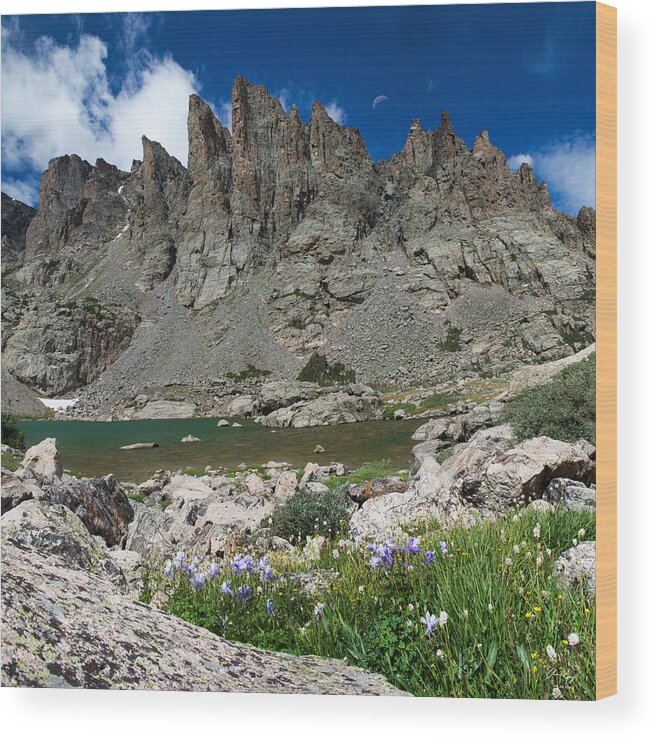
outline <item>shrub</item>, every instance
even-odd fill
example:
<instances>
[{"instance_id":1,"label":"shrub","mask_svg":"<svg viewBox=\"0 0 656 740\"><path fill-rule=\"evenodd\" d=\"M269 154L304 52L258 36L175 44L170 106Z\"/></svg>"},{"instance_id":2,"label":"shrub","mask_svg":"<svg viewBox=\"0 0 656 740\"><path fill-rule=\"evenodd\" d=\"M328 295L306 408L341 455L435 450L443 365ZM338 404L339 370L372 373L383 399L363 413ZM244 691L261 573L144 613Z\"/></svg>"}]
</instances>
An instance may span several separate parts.
<instances>
[{"instance_id":1,"label":"shrub","mask_svg":"<svg viewBox=\"0 0 656 740\"><path fill-rule=\"evenodd\" d=\"M461 349L460 341L460 337L463 331L457 327L449 326L444 339L439 345L443 352L457 352Z\"/></svg>"},{"instance_id":2,"label":"shrub","mask_svg":"<svg viewBox=\"0 0 656 740\"><path fill-rule=\"evenodd\" d=\"M418 410L415 404L406 402L387 403L383 409L383 419L393 419L396 411L402 409L406 411L406 415L410 416L415 414Z\"/></svg>"},{"instance_id":3,"label":"shrub","mask_svg":"<svg viewBox=\"0 0 656 740\"><path fill-rule=\"evenodd\" d=\"M258 368L252 364L248 364L246 368L238 373L227 373L227 377L237 382L245 380L266 377L270 376L272 373L271 371Z\"/></svg>"},{"instance_id":4,"label":"shrub","mask_svg":"<svg viewBox=\"0 0 656 740\"><path fill-rule=\"evenodd\" d=\"M450 404L458 402L458 398L455 394L448 393L434 393L422 400L419 411L427 410L435 408L444 408Z\"/></svg>"},{"instance_id":5,"label":"shrub","mask_svg":"<svg viewBox=\"0 0 656 740\"><path fill-rule=\"evenodd\" d=\"M16 417L14 415L7 413L1 413L1 439L3 443L15 448L21 449L25 449L25 437L23 432L18 426Z\"/></svg>"},{"instance_id":6,"label":"shrub","mask_svg":"<svg viewBox=\"0 0 656 740\"><path fill-rule=\"evenodd\" d=\"M330 364L325 355L321 354L315 352L310 358L305 366L298 375L298 381L316 382L320 385L346 384L355 382L356 378L354 371L348 368L341 362Z\"/></svg>"},{"instance_id":7,"label":"shrub","mask_svg":"<svg viewBox=\"0 0 656 740\"><path fill-rule=\"evenodd\" d=\"M1 456L1 464L2 468L8 470L12 472L16 471L20 466L20 462L12 455L9 453L3 453Z\"/></svg>"},{"instance_id":8,"label":"shrub","mask_svg":"<svg viewBox=\"0 0 656 740\"><path fill-rule=\"evenodd\" d=\"M502 416L502 421L510 423L518 437L525 439L543 435L563 441L575 442L582 437L595 443L596 358L594 352L587 359L566 368L545 384L527 389L507 404Z\"/></svg>"},{"instance_id":9,"label":"shrub","mask_svg":"<svg viewBox=\"0 0 656 740\"><path fill-rule=\"evenodd\" d=\"M345 486L341 485L334 490L318 493L299 491L294 494L283 504L275 508L271 516L271 525L268 518L262 521L262 526L269 527L273 535L298 541L317 534L327 536L338 533L349 516L351 507L346 495Z\"/></svg>"}]
</instances>

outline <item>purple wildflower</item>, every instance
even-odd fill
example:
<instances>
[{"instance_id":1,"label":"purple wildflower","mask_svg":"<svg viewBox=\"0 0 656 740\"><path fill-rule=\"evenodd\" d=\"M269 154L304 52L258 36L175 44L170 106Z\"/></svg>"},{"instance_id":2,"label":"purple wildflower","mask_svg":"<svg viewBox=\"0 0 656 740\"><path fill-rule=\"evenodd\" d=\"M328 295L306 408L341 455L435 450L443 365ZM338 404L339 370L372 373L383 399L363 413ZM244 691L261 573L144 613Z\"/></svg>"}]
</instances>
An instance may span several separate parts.
<instances>
[{"instance_id":1,"label":"purple wildflower","mask_svg":"<svg viewBox=\"0 0 656 740\"><path fill-rule=\"evenodd\" d=\"M325 607L325 603L320 602L315 605L314 610L314 615L317 620L321 619L323 615Z\"/></svg>"},{"instance_id":2,"label":"purple wildflower","mask_svg":"<svg viewBox=\"0 0 656 740\"><path fill-rule=\"evenodd\" d=\"M223 594L233 596L234 594L230 586L230 583L226 580L224 580L221 586L221 590Z\"/></svg>"},{"instance_id":3,"label":"purple wildflower","mask_svg":"<svg viewBox=\"0 0 656 740\"><path fill-rule=\"evenodd\" d=\"M261 579L262 581L266 581L274 579L275 575L274 570L269 566L268 566L262 571L261 575Z\"/></svg>"},{"instance_id":4,"label":"purple wildflower","mask_svg":"<svg viewBox=\"0 0 656 740\"><path fill-rule=\"evenodd\" d=\"M421 548L414 537L409 537L407 544L403 549L405 551L414 554L420 552Z\"/></svg>"},{"instance_id":5,"label":"purple wildflower","mask_svg":"<svg viewBox=\"0 0 656 740\"><path fill-rule=\"evenodd\" d=\"M424 564L427 567L432 563L435 558L435 552L433 551L428 551L425 553Z\"/></svg>"},{"instance_id":6,"label":"purple wildflower","mask_svg":"<svg viewBox=\"0 0 656 740\"><path fill-rule=\"evenodd\" d=\"M166 578L170 578L172 577L173 569L173 564L171 560L170 559L166 561L165 566L165 570L164 570Z\"/></svg>"},{"instance_id":7,"label":"purple wildflower","mask_svg":"<svg viewBox=\"0 0 656 740\"><path fill-rule=\"evenodd\" d=\"M440 549L443 554L447 554L448 550L447 548L447 544L445 541L441 541L438 543Z\"/></svg>"},{"instance_id":8,"label":"purple wildflower","mask_svg":"<svg viewBox=\"0 0 656 740\"><path fill-rule=\"evenodd\" d=\"M425 634L430 637L435 627L438 623L438 618L433 614L431 614L427 611L424 617L421 617L421 623L425 626L426 630Z\"/></svg>"},{"instance_id":9,"label":"purple wildflower","mask_svg":"<svg viewBox=\"0 0 656 740\"><path fill-rule=\"evenodd\" d=\"M253 567L253 558L249 555L242 556L239 552L232 563L232 567L235 573L246 572L252 571Z\"/></svg>"},{"instance_id":10,"label":"purple wildflower","mask_svg":"<svg viewBox=\"0 0 656 740\"><path fill-rule=\"evenodd\" d=\"M195 589L200 590L204 587L205 579L202 574L197 572L191 579L190 577L190 583Z\"/></svg>"},{"instance_id":11,"label":"purple wildflower","mask_svg":"<svg viewBox=\"0 0 656 740\"><path fill-rule=\"evenodd\" d=\"M173 562L175 566L177 569L181 569L185 561L185 554L183 551L179 551L176 555Z\"/></svg>"},{"instance_id":12,"label":"purple wildflower","mask_svg":"<svg viewBox=\"0 0 656 740\"><path fill-rule=\"evenodd\" d=\"M274 609L273 601L269 598L266 603L267 614L271 615L273 613Z\"/></svg>"},{"instance_id":13,"label":"purple wildflower","mask_svg":"<svg viewBox=\"0 0 656 740\"><path fill-rule=\"evenodd\" d=\"M209 569L209 574L211 578L215 578L219 573L219 567L218 563L211 563Z\"/></svg>"},{"instance_id":14,"label":"purple wildflower","mask_svg":"<svg viewBox=\"0 0 656 740\"><path fill-rule=\"evenodd\" d=\"M239 588L237 593L237 597L244 602L246 602L251 598L252 594L252 588L245 584Z\"/></svg>"}]
</instances>

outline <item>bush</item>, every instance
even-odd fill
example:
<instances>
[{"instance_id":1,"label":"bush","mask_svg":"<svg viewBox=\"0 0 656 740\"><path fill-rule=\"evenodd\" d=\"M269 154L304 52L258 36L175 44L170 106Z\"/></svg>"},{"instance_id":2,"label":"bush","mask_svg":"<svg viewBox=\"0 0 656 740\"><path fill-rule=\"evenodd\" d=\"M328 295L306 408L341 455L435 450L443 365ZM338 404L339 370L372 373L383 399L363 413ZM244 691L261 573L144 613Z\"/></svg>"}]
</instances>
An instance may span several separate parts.
<instances>
[{"instance_id":1,"label":"bush","mask_svg":"<svg viewBox=\"0 0 656 740\"><path fill-rule=\"evenodd\" d=\"M348 369L342 362L337 362L331 365L324 354L315 353L310 358L305 366L298 375L298 380L317 383L323 386L337 384L346 384L355 382L356 379L354 370Z\"/></svg>"},{"instance_id":2,"label":"bush","mask_svg":"<svg viewBox=\"0 0 656 740\"><path fill-rule=\"evenodd\" d=\"M272 373L271 371L258 368L252 364L248 364L247 368L238 373L227 372L227 377L234 381L239 382L246 380L253 379L262 378L270 376Z\"/></svg>"},{"instance_id":3,"label":"bush","mask_svg":"<svg viewBox=\"0 0 656 740\"><path fill-rule=\"evenodd\" d=\"M574 442L583 438L595 443L596 358L594 352L586 359L564 369L550 381L542 385L527 389L507 404L502 415L502 421L510 423L518 437L525 439L543 435L563 441Z\"/></svg>"},{"instance_id":4,"label":"bush","mask_svg":"<svg viewBox=\"0 0 656 740\"><path fill-rule=\"evenodd\" d=\"M24 434L18 426L16 417L11 414L5 413L1 413L1 439L3 443L15 448L21 449L25 449L26 444Z\"/></svg>"},{"instance_id":5,"label":"bush","mask_svg":"<svg viewBox=\"0 0 656 740\"><path fill-rule=\"evenodd\" d=\"M345 486L341 486L333 490L320 493L314 493L306 491L299 491L294 494L283 504L279 506L272 512L270 525L268 517L262 521L262 526L270 528L272 534L289 540L298 541L317 534L328 536L339 533L349 516L351 507L345 491Z\"/></svg>"},{"instance_id":6,"label":"bush","mask_svg":"<svg viewBox=\"0 0 656 740\"><path fill-rule=\"evenodd\" d=\"M460 338L463 331L457 327L449 326L446 332L444 340L439 345L443 352L457 352L461 349Z\"/></svg>"}]
</instances>

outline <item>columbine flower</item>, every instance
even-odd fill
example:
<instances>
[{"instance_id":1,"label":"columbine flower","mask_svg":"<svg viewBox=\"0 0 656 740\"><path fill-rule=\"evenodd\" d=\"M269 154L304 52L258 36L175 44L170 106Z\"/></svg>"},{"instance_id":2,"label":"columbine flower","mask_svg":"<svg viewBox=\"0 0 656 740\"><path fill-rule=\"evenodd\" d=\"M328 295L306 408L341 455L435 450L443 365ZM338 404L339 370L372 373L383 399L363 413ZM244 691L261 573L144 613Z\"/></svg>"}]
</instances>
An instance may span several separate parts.
<instances>
[{"instance_id":1,"label":"columbine flower","mask_svg":"<svg viewBox=\"0 0 656 740\"><path fill-rule=\"evenodd\" d=\"M433 551L428 551L425 553L424 564L427 568L435 558L435 552Z\"/></svg>"},{"instance_id":2,"label":"columbine flower","mask_svg":"<svg viewBox=\"0 0 656 740\"><path fill-rule=\"evenodd\" d=\"M439 617L439 626L443 629L446 625L448 620L448 616L447 612L443 611L441 611Z\"/></svg>"},{"instance_id":3,"label":"columbine flower","mask_svg":"<svg viewBox=\"0 0 656 740\"><path fill-rule=\"evenodd\" d=\"M181 569L185 561L185 553L181 551L177 552L173 562L174 562L174 564L177 569Z\"/></svg>"},{"instance_id":4,"label":"columbine flower","mask_svg":"<svg viewBox=\"0 0 656 740\"><path fill-rule=\"evenodd\" d=\"M440 549L443 554L447 554L448 550L446 541L439 541L438 545Z\"/></svg>"},{"instance_id":5,"label":"columbine flower","mask_svg":"<svg viewBox=\"0 0 656 740\"><path fill-rule=\"evenodd\" d=\"M568 645L573 647L578 645L580 643L580 639L577 633L570 633L567 638Z\"/></svg>"},{"instance_id":6,"label":"columbine flower","mask_svg":"<svg viewBox=\"0 0 656 740\"><path fill-rule=\"evenodd\" d=\"M269 598L266 603L267 614L271 615L273 613L274 609L273 601Z\"/></svg>"},{"instance_id":7,"label":"columbine flower","mask_svg":"<svg viewBox=\"0 0 656 740\"><path fill-rule=\"evenodd\" d=\"M407 552L414 554L420 552L421 548L418 543L420 543L418 539L413 537L409 537L407 544L403 549Z\"/></svg>"},{"instance_id":8,"label":"columbine flower","mask_svg":"<svg viewBox=\"0 0 656 740\"><path fill-rule=\"evenodd\" d=\"M219 567L218 563L211 563L209 569L209 574L211 578L218 576L219 572Z\"/></svg>"},{"instance_id":9,"label":"columbine flower","mask_svg":"<svg viewBox=\"0 0 656 740\"><path fill-rule=\"evenodd\" d=\"M200 573L197 572L191 579L190 577L190 583L195 589L200 590L203 588L205 580L204 576Z\"/></svg>"},{"instance_id":10,"label":"columbine flower","mask_svg":"<svg viewBox=\"0 0 656 740\"><path fill-rule=\"evenodd\" d=\"M261 577L262 582L263 581L273 580L275 576L275 573L273 569L269 566L267 566L262 572L260 577Z\"/></svg>"},{"instance_id":11,"label":"columbine flower","mask_svg":"<svg viewBox=\"0 0 656 740\"><path fill-rule=\"evenodd\" d=\"M438 618L433 614L431 614L427 611L424 617L421 617L421 622L426 628L425 634L430 637L432 634L433 630L438 623Z\"/></svg>"},{"instance_id":12,"label":"columbine flower","mask_svg":"<svg viewBox=\"0 0 656 740\"><path fill-rule=\"evenodd\" d=\"M557 658L557 654L554 647L551 645L547 645L546 650L547 655L549 659L552 663L556 662Z\"/></svg>"},{"instance_id":13,"label":"columbine flower","mask_svg":"<svg viewBox=\"0 0 656 740\"><path fill-rule=\"evenodd\" d=\"M248 601L251 597L253 592L252 588L245 584L239 588L237 593L237 597L244 602Z\"/></svg>"},{"instance_id":14,"label":"columbine flower","mask_svg":"<svg viewBox=\"0 0 656 740\"><path fill-rule=\"evenodd\" d=\"M269 565L269 558L265 556L260 558L257 561L257 567L259 570L263 570L267 568Z\"/></svg>"},{"instance_id":15,"label":"columbine flower","mask_svg":"<svg viewBox=\"0 0 656 740\"><path fill-rule=\"evenodd\" d=\"M562 693L559 687L554 687L552 690L552 695L554 699L558 699L562 698Z\"/></svg>"},{"instance_id":16,"label":"columbine flower","mask_svg":"<svg viewBox=\"0 0 656 740\"><path fill-rule=\"evenodd\" d=\"M317 620L321 619L323 615L325 607L325 603L320 602L315 605L314 610L314 615Z\"/></svg>"},{"instance_id":17,"label":"columbine flower","mask_svg":"<svg viewBox=\"0 0 656 740\"><path fill-rule=\"evenodd\" d=\"M232 563L232 567L235 573L246 572L252 571L253 567L253 560L250 555L242 556L239 552Z\"/></svg>"},{"instance_id":18,"label":"columbine flower","mask_svg":"<svg viewBox=\"0 0 656 740\"><path fill-rule=\"evenodd\" d=\"M221 590L223 594L233 596L234 594L232 590L228 581L224 580L221 586Z\"/></svg>"}]
</instances>

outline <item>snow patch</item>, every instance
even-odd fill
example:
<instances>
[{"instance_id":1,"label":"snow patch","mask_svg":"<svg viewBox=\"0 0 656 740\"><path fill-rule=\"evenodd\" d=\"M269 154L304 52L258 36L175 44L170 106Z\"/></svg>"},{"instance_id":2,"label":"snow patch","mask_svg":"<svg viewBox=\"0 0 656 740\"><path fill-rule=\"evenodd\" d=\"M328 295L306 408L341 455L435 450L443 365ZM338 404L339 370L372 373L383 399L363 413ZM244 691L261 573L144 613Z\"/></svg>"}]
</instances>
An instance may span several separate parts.
<instances>
[{"instance_id":1,"label":"snow patch","mask_svg":"<svg viewBox=\"0 0 656 740\"><path fill-rule=\"evenodd\" d=\"M40 398L39 400L48 408L53 410L57 413L64 413L67 409L71 408L79 401L79 397L72 399L58 399Z\"/></svg>"}]
</instances>

